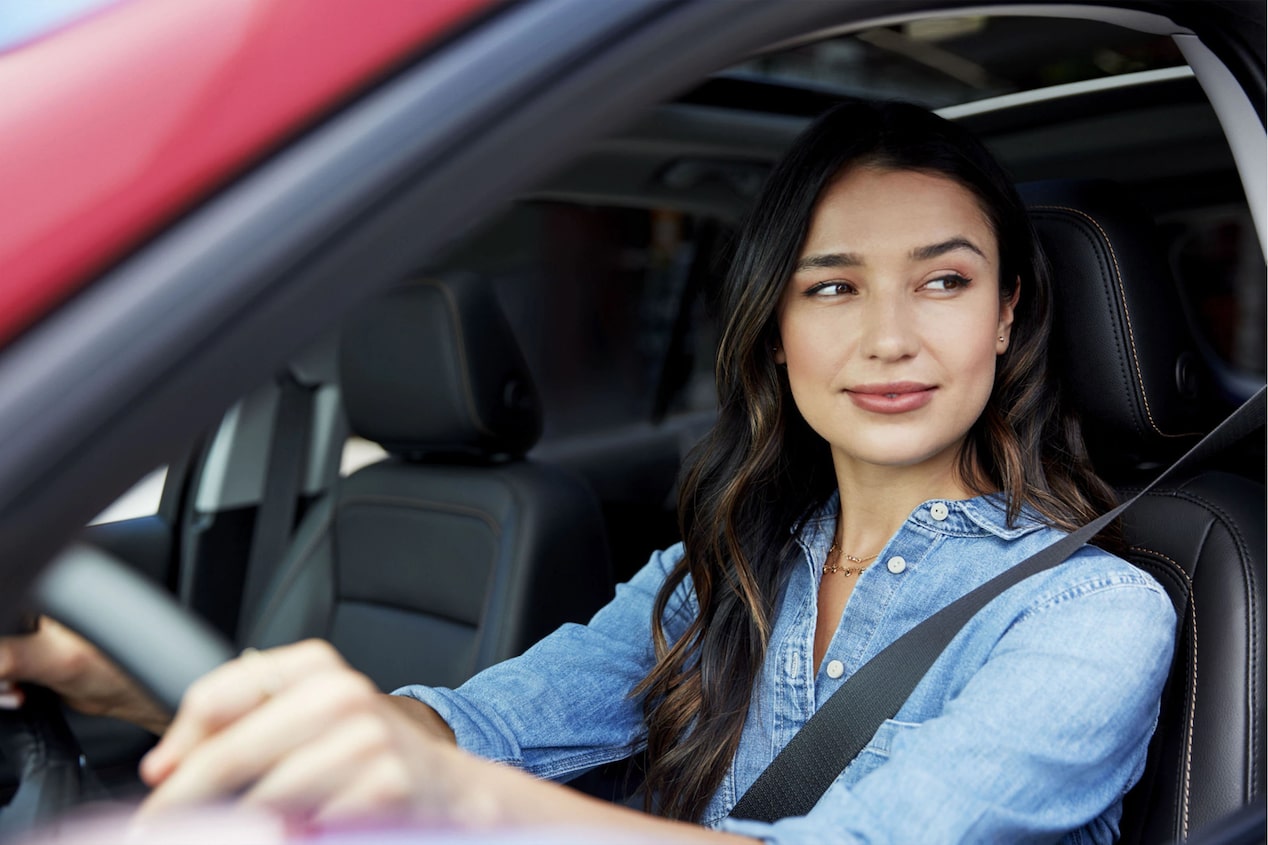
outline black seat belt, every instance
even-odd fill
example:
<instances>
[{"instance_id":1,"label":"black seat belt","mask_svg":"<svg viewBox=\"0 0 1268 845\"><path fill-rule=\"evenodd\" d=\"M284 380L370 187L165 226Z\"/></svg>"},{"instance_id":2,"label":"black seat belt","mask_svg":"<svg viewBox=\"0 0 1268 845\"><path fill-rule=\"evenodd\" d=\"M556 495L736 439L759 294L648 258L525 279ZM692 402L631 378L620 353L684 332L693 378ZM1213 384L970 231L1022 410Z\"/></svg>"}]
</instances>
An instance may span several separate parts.
<instances>
[{"instance_id":1,"label":"black seat belt","mask_svg":"<svg viewBox=\"0 0 1268 845\"><path fill-rule=\"evenodd\" d=\"M1208 458L1265 424L1265 387L1260 390L1132 498L985 583L935 613L890 644L858 670L813 715L744 794L731 812L731 817L771 822L781 818L806 815L850 762L860 753L886 719L892 719L950 642L974 615L999 594L1029 577L1059 565L1159 483L1183 467Z\"/></svg>"},{"instance_id":2,"label":"black seat belt","mask_svg":"<svg viewBox=\"0 0 1268 845\"><path fill-rule=\"evenodd\" d=\"M241 636L245 626L250 626L266 589L290 543L307 464L314 390L301 384L289 372L278 378L279 394L260 503L257 511L240 606L235 628Z\"/></svg>"}]
</instances>

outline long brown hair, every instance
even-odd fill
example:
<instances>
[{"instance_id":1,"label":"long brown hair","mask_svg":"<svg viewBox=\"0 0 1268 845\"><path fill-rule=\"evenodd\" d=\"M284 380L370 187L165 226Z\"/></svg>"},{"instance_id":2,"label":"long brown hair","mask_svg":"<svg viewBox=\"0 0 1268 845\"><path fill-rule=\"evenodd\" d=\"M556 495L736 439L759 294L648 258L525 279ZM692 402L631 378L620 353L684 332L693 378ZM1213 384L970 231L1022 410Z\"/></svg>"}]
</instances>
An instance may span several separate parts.
<instances>
[{"instance_id":1,"label":"long brown hair","mask_svg":"<svg viewBox=\"0 0 1268 845\"><path fill-rule=\"evenodd\" d=\"M1000 249L1000 297L1010 297L1020 282L1010 347L998 360L992 396L959 452L961 477L985 490L1003 490L1009 523L1028 505L1053 525L1070 530L1111 506L1114 494L1091 470L1076 419L1064 404L1047 365L1051 291L1047 269L1023 205L1007 175L971 133L915 105L848 100L813 122L772 172L746 222L718 300L724 322L715 370L720 412L715 426L693 453L680 490L679 511L685 554L657 595L652 630L658 662L638 687L648 728L647 799L649 808L671 818L698 820L736 752L767 647L775 605L784 583L794 527L835 489L829 446L805 424L792 401L785 372L773 361L777 305L803 245L819 195L847 167L862 165L925 172L948 177L973 192L990 221ZM668 642L662 621L673 593L686 582L694 592L700 612L679 640Z\"/></svg>"}]
</instances>

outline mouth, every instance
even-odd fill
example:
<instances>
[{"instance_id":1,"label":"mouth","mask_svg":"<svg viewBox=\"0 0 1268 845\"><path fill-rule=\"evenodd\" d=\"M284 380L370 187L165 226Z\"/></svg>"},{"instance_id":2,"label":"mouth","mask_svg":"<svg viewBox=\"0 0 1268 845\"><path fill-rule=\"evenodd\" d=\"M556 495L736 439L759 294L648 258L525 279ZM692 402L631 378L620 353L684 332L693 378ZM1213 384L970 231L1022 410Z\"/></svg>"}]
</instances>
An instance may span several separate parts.
<instances>
[{"instance_id":1,"label":"mouth","mask_svg":"<svg viewBox=\"0 0 1268 845\"><path fill-rule=\"evenodd\" d=\"M845 391L853 403L864 410L876 413L889 414L906 413L925 406L932 399L937 386L913 382L884 383L862 384L849 388Z\"/></svg>"},{"instance_id":2,"label":"mouth","mask_svg":"<svg viewBox=\"0 0 1268 845\"><path fill-rule=\"evenodd\" d=\"M905 394L921 392L935 389L935 386L921 383L904 381L905 382L862 384L847 388L847 392L868 395L877 395L891 397Z\"/></svg>"}]
</instances>

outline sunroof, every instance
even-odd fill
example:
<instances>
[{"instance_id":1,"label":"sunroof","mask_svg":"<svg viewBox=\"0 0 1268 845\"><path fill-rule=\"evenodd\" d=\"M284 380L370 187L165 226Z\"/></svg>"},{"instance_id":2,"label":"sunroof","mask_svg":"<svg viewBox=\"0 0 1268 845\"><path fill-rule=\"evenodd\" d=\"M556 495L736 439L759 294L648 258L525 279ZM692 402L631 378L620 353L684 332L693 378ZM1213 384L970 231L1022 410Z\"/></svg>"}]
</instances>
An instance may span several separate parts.
<instances>
[{"instance_id":1,"label":"sunroof","mask_svg":"<svg viewBox=\"0 0 1268 845\"><path fill-rule=\"evenodd\" d=\"M1170 37L1143 33L1095 21L1028 17L993 17L979 16L915 21L831 38L761 55L725 71L720 76L761 81L833 94L903 99L938 108L1016 92L1184 64L1183 57Z\"/></svg>"}]
</instances>

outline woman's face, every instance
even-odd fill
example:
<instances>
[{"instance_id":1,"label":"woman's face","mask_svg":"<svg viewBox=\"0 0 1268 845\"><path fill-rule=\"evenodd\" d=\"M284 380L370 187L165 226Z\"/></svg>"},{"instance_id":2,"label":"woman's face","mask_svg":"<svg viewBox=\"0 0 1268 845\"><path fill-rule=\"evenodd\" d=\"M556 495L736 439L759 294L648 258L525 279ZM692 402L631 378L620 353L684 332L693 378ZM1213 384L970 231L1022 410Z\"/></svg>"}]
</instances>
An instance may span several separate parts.
<instances>
[{"instance_id":1,"label":"woman's face","mask_svg":"<svg viewBox=\"0 0 1268 845\"><path fill-rule=\"evenodd\" d=\"M923 465L944 473L954 465L957 449L984 408L992 389L997 356L1007 349L1015 299L1000 301L998 243L987 219L973 193L950 179L921 172L861 167L849 169L823 192L794 275L786 286L778 311L780 345L775 358L785 365L796 406L809 425L830 444L838 472L869 466L912 467Z\"/></svg>"}]
</instances>

